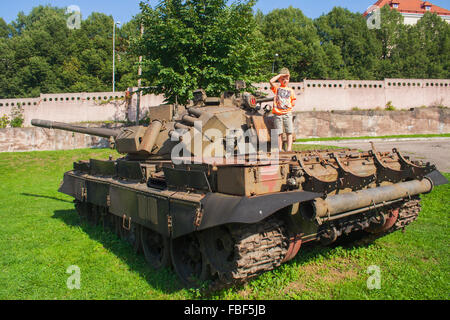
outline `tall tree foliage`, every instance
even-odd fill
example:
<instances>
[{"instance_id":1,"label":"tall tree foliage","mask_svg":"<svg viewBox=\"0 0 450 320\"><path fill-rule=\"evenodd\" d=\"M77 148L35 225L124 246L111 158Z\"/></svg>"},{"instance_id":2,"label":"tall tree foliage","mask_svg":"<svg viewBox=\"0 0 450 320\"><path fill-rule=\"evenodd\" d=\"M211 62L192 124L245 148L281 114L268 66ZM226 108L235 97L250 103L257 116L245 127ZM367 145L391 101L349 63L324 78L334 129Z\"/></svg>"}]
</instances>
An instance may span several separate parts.
<instances>
[{"instance_id":1,"label":"tall tree foliage","mask_svg":"<svg viewBox=\"0 0 450 320\"><path fill-rule=\"evenodd\" d=\"M342 63L338 48L331 43L327 43L323 45L312 20L303 15L301 10L291 6L286 9L276 9L263 17L259 17L259 25L268 47L267 55L267 59L274 62L276 69L278 69L282 66L290 68L291 74L292 81L298 81L304 78L329 78L340 77L337 71ZM272 70L274 66L272 63Z\"/></svg>"},{"instance_id":2,"label":"tall tree foliage","mask_svg":"<svg viewBox=\"0 0 450 320\"><path fill-rule=\"evenodd\" d=\"M260 49L263 45L263 39L258 33L252 9L255 4L255 0L244 0L233 3L228 6L226 0L162 0L153 9L148 2L141 4L142 14L141 21L145 30L144 37L136 39L133 45L133 49L136 55L144 56L143 71L143 78L148 80L153 86L147 91L165 95L168 101L174 102L176 100L183 102L192 97L192 91L198 88L202 88L210 95L217 95L222 91L232 88L236 80L254 81L257 77L262 57Z\"/></svg>"},{"instance_id":3,"label":"tall tree foliage","mask_svg":"<svg viewBox=\"0 0 450 320\"><path fill-rule=\"evenodd\" d=\"M376 38L375 32L368 29L365 18L361 14L349 12L349 10L338 7L334 7L331 12L316 19L315 25L324 47L325 45L330 44L338 48L339 53L342 58L342 65L334 65L330 66L339 74L337 78L341 79L345 78L350 79L375 79L377 75L377 64L380 56L381 46Z\"/></svg>"},{"instance_id":4,"label":"tall tree foliage","mask_svg":"<svg viewBox=\"0 0 450 320\"><path fill-rule=\"evenodd\" d=\"M38 96L42 93L110 91L112 87L112 33L113 21L111 17L101 13L94 13L86 19L82 21L80 29L70 30L67 26L67 16L64 9L48 6L40 6L34 8L28 16L20 12L17 19L5 28L0 20L0 98ZM117 56L116 87L120 90L124 90L130 86L136 86L137 80L137 72L134 65L138 59L128 53L127 49L130 36L137 36L137 31L130 26L137 23L133 20L117 31Z\"/></svg>"},{"instance_id":5,"label":"tall tree foliage","mask_svg":"<svg viewBox=\"0 0 450 320\"><path fill-rule=\"evenodd\" d=\"M376 35L381 47L381 54L378 69L378 76L388 78L401 78L400 66L403 62L401 59L401 48L400 44L407 35L408 26L404 24L403 16L396 10L391 10L389 6L385 5L381 10L381 27L375 30Z\"/></svg>"},{"instance_id":6,"label":"tall tree foliage","mask_svg":"<svg viewBox=\"0 0 450 320\"><path fill-rule=\"evenodd\" d=\"M265 15L260 11L252 12L256 0L238 0L230 5L228 0L161 0L153 9L148 2L142 3L142 13L116 30L116 89L121 90L137 86L137 63L139 54L144 56L143 85L151 88L151 92L165 94L170 101L177 99L181 102L191 97L193 89L204 88L210 96L232 87L236 79L251 82L267 81L272 75L272 67L276 73L282 67L290 68L292 81L299 81L304 78L317 79L446 78L450 78L450 26L435 14L426 13L416 25L404 25L402 15L388 6L381 9L381 29L369 29L363 16L338 7L314 20L307 18L299 8L276 9ZM80 29L70 30L67 26L67 16L65 8L38 5L27 15L21 12L9 25L0 17L0 98L38 96L42 93L111 91L112 86L112 49L113 17L100 13L94 13L82 20ZM140 37L141 22L145 27L144 37Z\"/></svg>"},{"instance_id":7,"label":"tall tree foliage","mask_svg":"<svg viewBox=\"0 0 450 320\"><path fill-rule=\"evenodd\" d=\"M426 74L428 78L450 78L450 25L434 14L427 12L414 28L416 33L414 35L418 42L417 50L413 53L421 53L425 55L427 59L423 61L427 67ZM410 52L413 50L407 50Z\"/></svg>"},{"instance_id":8,"label":"tall tree foliage","mask_svg":"<svg viewBox=\"0 0 450 320\"><path fill-rule=\"evenodd\" d=\"M11 32L10 28L4 20L4 19L0 17L0 38L8 38Z\"/></svg>"}]
</instances>

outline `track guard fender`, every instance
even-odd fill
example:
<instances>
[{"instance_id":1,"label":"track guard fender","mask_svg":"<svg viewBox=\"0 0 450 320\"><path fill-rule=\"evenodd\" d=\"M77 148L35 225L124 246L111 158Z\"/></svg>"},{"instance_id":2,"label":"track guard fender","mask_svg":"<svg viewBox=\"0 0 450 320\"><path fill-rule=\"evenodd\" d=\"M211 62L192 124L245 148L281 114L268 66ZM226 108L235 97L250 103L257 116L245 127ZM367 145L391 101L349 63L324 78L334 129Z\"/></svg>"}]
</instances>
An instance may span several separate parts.
<instances>
[{"instance_id":1,"label":"track guard fender","mask_svg":"<svg viewBox=\"0 0 450 320\"><path fill-rule=\"evenodd\" d=\"M230 223L245 223L247 224L256 223L265 219L279 210L295 203L311 200L322 196L324 194L304 191L294 191L290 192L277 193L259 196L251 197L232 196L218 193L209 193L202 199L203 217L198 230L201 230Z\"/></svg>"},{"instance_id":2,"label":"track guard fender","mask_svg":"<svg viewBox=\"0 0 450 320\"><path fill-rule=\"evenodd\" d=\"M441 185L446 184L449 182L446 177L441 174L442 173L437 170L435 170L425 176L431 180L432 180L434 186L438 186Z\"/></svg>"}]
</instances>

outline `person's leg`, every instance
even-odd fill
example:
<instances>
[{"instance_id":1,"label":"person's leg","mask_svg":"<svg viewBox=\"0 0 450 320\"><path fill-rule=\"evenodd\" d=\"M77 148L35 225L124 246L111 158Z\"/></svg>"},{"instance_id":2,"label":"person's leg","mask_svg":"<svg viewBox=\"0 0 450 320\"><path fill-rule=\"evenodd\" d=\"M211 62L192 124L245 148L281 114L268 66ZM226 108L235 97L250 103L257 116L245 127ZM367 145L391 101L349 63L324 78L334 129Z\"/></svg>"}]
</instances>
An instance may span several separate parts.
<instances>
[{"instance_id":1,"label":"person's leg","mask_svg":"<svg viewBox=\"0 0 450 320\"><path fill-rule=\"evenodd\" d=\"M293 141L293 117L291 113L290 113L284 116L284 126L287 137L287 152L291 152L292 151Z\"/></svg>"},{"instance_id":2,"label":"person's leg","mask_svg":"<svg viewBox=\"0 0 450 320\"><path fill-rule=\"evenodd\" d=\"M278 141L279 151L282 152L283 152L283 134L279 134L278 137Z\"/></svg>"},{"instance_id":3,"label":"person's leg","mask_svg":"<svg viewBox=\"0 0 450 320\"><path fill-rule=\"evenodd\" d=\"M287 134L287 151L290 152L292 151L293 143L293 134Z\"/></svg>"},{"instance_id":4,"label":"person's leg","mask_svg":"<svg viewBox=\"0 0 450 320\"><path fill-rule=\"evenodd\" d=\"M278 147L279 151L283 151L283 142L282 138L283 130L283 117L278 115L275 115L273 125L274 123L274 128L277 132L278 138Z\"/></svg>"}]
</instances>

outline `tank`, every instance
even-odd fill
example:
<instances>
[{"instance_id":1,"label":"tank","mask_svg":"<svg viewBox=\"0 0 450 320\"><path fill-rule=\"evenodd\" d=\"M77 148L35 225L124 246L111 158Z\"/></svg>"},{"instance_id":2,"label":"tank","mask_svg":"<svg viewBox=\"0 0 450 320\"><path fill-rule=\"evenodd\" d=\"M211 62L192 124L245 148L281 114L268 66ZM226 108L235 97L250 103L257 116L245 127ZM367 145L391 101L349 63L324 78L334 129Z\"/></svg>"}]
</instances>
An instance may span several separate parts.
<instances>
[{"instance_id":1,"label":"tank","mask_svg":"<svg viewBox=\"0 0 450 320\"><path fill-rule=\"evenodd\" d=\"M242 283L262 273L273 269L301 254L302 245L309 242L320 245L330 245L342 236L357 234L365 240L370 241L406 227L418 217L420 210L420 194L431 192L434 186L447 183L447 179L431 164L411 160L396 149L388 152L379 152L373 147L367 151L345 149L312 151L278 152L277 133L273 134L270 113L270 99L248 93L227 92L218 97L206 97L204 90L197 90L188 105L163 105L150 108L150 125L113 129L89 128L42 120L33 120L31 124L44 128L65 130L103 137L123 156L118 159L92 159L73 163L73 170L65 173L59 191L74 198L75 207L80 217L92 224L100 224L131 244L136 253L142 253L151 268L158 269L171 266L184 284L189 287L197 287L207 283L215 289Z\"/></svg>"}]
</instances>

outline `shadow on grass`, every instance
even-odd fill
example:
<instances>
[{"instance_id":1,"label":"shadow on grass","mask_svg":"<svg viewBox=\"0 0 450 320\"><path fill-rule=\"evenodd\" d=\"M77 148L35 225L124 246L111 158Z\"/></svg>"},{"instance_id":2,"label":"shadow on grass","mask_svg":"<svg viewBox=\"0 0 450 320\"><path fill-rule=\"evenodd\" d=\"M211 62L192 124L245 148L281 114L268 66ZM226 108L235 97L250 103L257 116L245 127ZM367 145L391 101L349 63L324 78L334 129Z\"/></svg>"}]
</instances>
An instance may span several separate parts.
<instances>
[{"instance_id":1,"label":"shadow on grass","mask_svg":"<svg viewBox=\"0 0 450 320\"><path fill-rule=\"evenodd\" d=\"M327 246L323 245L319 242L315 242L313 241L302 244L298 253L293 259L283 264L288 267L294 265L301 267L313 261L316 261L321 258L327 259L335 252L335 248L340 247L349 250L357 249L363 247L369 247L373 245L373 241L365 242L361 240L368 234L356 231L354 235L343 236L333 243ZM214 297L219 299L226 298L227 294L226 290L231 288L236 292L244 288L244 284L236 285L229 287L225 290L213 291L206 291L201 298L208 299ZM258 279L264 275L263 273L249 280L249 282L258 281Z\"/></svg>"},{"instance_id":2,"label":"shadow on grass","mask_svg":"<svg viewBox=\"0 0 450 320\"><path fill-rule=\"evenodd\" d=\"M136 272L154 288L166 294L176 293L184 288L173 271L168 268L160 270L156 270L147 265L143 255L134 252L132 246L127 242L118 238L112 231L104 230L100 225L92 226L87 222L79 219L80 218L75 210L56 210L52 217L61 220L68 225L79 227L92 239L102 244L104 248L110 251L124 262L132 271Z\"/></svg>"},{"instance_id":3,"label":"shadow on grass","mask_svg":"<svg viewBox=\"0 0 450 320\"><path fill-rule=\"evenodd\" d=\"M171 294L184 289L197 292L195 299L206 299L214 297L220 297L230 288L234 290L239 291L245 284L238 284L221 289L190 289L183 286L174 271L168 268L161 270L155 270L146 264L145 260L142 254L138 254L134 252L131 245L127 242L118 238L112 231L105 230L100 226L92 226L85 221L82 221L75 210L55 210L53 218L61 220L69 226L81 227L84 232L92 239L101 243L104 247L122 260L131 270L136 272L150 284L155 289L167 294ZM303 244L297 256L287 264L296 263L302 265L321 257L326 256L335 248L340 246L348 249L370 246L372 243L358 244L362 234L356 234L353 236L348 236L343 238L328 246L324 246L319 243L310 242ZM257 280L260 275L249 281Z\"/></svg>"},{"instance_id":4,"label":"shadow on grass","mask_svg":"<svg viewBox=\"0 0 450 320\"><path fill-rule=\"evenodd\" d=\"M21 193L21 195L29 197L45 198L48 199L60 201L62 202L73 203L73 201L61 199L56 197L49 196L43 195L34 194L26 193Z\"/></svg>"}]
</instances>

